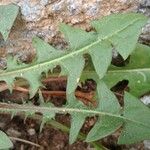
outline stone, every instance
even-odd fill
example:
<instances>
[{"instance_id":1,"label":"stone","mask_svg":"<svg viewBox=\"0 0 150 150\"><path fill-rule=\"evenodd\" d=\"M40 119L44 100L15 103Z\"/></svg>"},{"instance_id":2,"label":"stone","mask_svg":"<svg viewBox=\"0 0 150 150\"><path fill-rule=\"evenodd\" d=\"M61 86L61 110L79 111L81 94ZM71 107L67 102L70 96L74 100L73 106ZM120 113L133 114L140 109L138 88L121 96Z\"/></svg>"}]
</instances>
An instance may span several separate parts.
<instances>
[{"instance_id":1,"label":"stone","mask_svg":"<svg viewBox=\"0 0 150 150\"><path fill-rule=\"evenodd\" d=\"M141 0L140 3L140 4L137 11L138 12L145 14L148 18L149 16L149 19L147 23L143 29L142 31L141 38L146 44L150 45L150 0Z\"/></svg>"},{"instance_id":2,"label":"stone","mask_svg":"<svg viewBox=\"0 0 150 150\"><path fill-rule=\"evenodd\" d=\"M144 95L141 99L141 100L145 105L149 105L150 107L150 95Z\"/></svg>"},{"instance_id":3,"label":"stone","mask_svg":"<svg viewBox=\"0 0 150 150\"><path fill-rule=\"evenodd\" d=\"M150 140L144 140L143 144L144 142L144 148L145 150L149 150L150 148Z\"/></svg>"},{"instance_id":4,"label":"stone","mask_svg":"<svg viewBox=\"0 0 150 150\"><path fill-rule=\"evenodd\" d=\"M27 129L29 130L27 131L30 136L32 136L36 134L36 132L34 128L29 128L31 129Z\"/></svg>"},{"instance_id":5,"label":"stone","mask_svg":"<svg viewBox=\"0 0 150 150\"><path fill-rule=\"evenodd\" d=\"M140 4L147 7L150 6L150 1L148 0L140 0Z\"/></svg>"},{"instance_id":6,"label":"stone","mask_svg":"<svg viewBox=\"0 0 150 150\"><path fill-rule=\"evenodd\" d=\"M54 46L63 48L65 44L63 37L60 33L58 28L60 23L63 22L74 26L79 27L85 30L90 30L90 21L96 19L103 17L112 13L127 12L141 12L145 14L145 11L147 11L149 5L149 1L133 0L76 0L1 0L0 5L6 5L10 3L13 3L20 6L20 13L17 18L12 29L9 37L6 42L2 42L2 36L0 43L0 52L1 50L0 56L5 57L7 53L13 53L19 56L23 61L30 56L34 55L35 51L32 45L32 37L37 36L43 39L47 42L52 43ZM146 40L150 38L149 33L149 22L143 30L142 39ZM142 8L143 4L146 8Z\"/></svg>"},{"instance_id":7,"label":"stone","mask_svg":"<svg viewBox=\"0 0 150 150\"><path fill-rule=\"evenodd\" d=\"M52 43L54 40L57 44L57 39L61 38L58 27L60 22L63 22L72 25L80 27L85 30L90 28L90 21L110 14L111 13L115 13L135 10L138 4L134 1L128 0L124 1L120 0L58 0L60 1L54 0L31 0L33 1L28 0L24 1L25 0L1 0L0 5L5 5L11 3L13 3L20 6L20 14L15 23L7 43L5 43L5 50L2 50L8 53L13 52L17 54L19 50L19 57L21 52L23 52L22 55L33 52L34 50L31 44L32 38L34 36L38 36L44 39L48 42ZM3 56L5 55L0 55Z\"/></svg>"}]
</instances>

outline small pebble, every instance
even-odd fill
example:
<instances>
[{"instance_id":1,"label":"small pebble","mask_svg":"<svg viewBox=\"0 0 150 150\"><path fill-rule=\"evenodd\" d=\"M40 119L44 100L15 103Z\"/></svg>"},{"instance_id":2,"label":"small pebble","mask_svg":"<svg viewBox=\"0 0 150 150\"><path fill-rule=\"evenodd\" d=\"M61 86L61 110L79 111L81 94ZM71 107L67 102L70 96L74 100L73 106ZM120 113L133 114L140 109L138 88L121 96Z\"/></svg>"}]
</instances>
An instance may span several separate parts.
<instances>
[{"instance_id":1,"label":"small pebble","mask_svg":"<svg viewBox=\"0 0 150 150\"><path fill-rule=\"evenodd\" d=\"M150 105L150 95L146 95L142 97L141 100L145 105Z\"/></svg>"},{"instance_id":2,"label":"small pebble","mask_svg":"<svg viewBox=\"0 0 150 150\"><path fill-rule=\"evenodd\" d=\"M30 136L35 135L36 131L35 133L35 129L31 128L26 132L28 132Z\"/></svg>"}]
</instances>

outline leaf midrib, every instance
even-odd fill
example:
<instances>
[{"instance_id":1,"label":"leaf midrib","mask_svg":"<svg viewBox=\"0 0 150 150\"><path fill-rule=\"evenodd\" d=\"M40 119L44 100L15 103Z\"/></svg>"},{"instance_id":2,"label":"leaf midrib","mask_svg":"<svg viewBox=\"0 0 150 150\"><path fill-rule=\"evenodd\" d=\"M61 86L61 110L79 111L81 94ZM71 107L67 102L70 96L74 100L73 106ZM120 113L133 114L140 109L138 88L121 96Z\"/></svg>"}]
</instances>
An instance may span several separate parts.
<instances>
[{"instance_id":1,"label":"leaf midrib","mask_svg":"<svg viewBox=\"0 0 150 150\"><path fill-rule=\"evenodd\" d=\"M13 74L18 74L20 71L20 74L24 72L26 72L30 70L34 70L39 68L39 66L42 67L47 66L49 64L59 64L59 62L70 57L73 57L74 55L78 56L77 55L84 52L84 50L86 54L86 50L87 50L91 47L103 41L108 39L113 36L124 30L129 26L133 25L136 22L140 20L142 20L142 18L138 18L134 20L129 24L127 25L123 28L113 33L108 36L105 36L105 37L101 39L97 39L97 41L92 43L93 44L91 44L80 49L67 54L68 55L65 55L59 58L57 58L53 60L48 60L44 62L40 63L42 64L37 64L30 66L25 67L19 70L15 70L7 72L5 72L1 74L0 75L0 76L4 77L5 76L11 76Z\"/></svg>"},{"instance_id":2,"label":"leaf midrib","mask_svg":"<svg viewBox=\"0 0 150 150\"><path fill-rule=\"evenodd\" d=\"M118 114L113 114L106 112L99 111L95 110L82 109L74 108L66 108L60 107L62 108L54 107L45 107L33 106L35 105L31 106L26 106L24 105L14 104L0 103L0 106L4 106L2 107L0 107L0 111L5 111L5 112L9 111L7 112L13 111L17 113L18 112L31 112L31 109L34 113L39 112L40 112L44 114L45 112L49 112L49 113L53 112L57 113L61 113L65 114L66 113L70 113L71 115L72 111L74 113L79 113L99 115L108 116L117 118L125 120L132 122L136 124L139 124L148 128L150 127L146 125L141 122L127 118L124 116L118 115L120 114L116 115Z\"/></svg>"},{"instance_id":3,"label":"leaf midrib","mask_svg":"<svg viewBox=\"0 0 150 150\"><path fill-rule=\"evenodd\" d=\"M134 69L130 68L132 69L124 69L120 70L122 69L118 70L120 69L116 70L108 70L106 76L107 74L118 73L129 73L134 72L132 73L137 72L150 72L150 68L142 68ZM88 70L90 71L85 70L83 73L83 74L87 74L92 73L90 74L95 73L97 73L93 70Z\"/></svg>"},{"instance_id":4,"label":"leaf midrib","mask_svg":"<svg viewBox=\"0 0 150 150\"><path fill-rule=\"evenodd\" d=\"M150 72L150 68L141 68L135 69L129 68L131 69L126 69L120 70L122 69L118 70L120 69L116 70L108 70L108 73L115 73L118 72L116 73L120 72L124 73L127 72L125 73L132 72Z\"/></svg>"}]
</instances>

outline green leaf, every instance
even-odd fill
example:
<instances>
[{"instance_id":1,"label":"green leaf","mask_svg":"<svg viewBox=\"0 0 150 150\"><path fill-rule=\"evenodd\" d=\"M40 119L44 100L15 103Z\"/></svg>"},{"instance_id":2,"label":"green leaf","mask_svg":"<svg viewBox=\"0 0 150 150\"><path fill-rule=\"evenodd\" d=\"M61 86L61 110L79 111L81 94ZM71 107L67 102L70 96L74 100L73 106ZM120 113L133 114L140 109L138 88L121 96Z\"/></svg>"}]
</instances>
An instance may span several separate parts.
<instances>
[{"instance_id":1,"label":"green leaf","mask_svg":"<svg viewBox=\"0 0 150 150\"><path fill-rule=\"evenodd\" d=\"M130 93L131 93L136 96L140 96L150 91L150 76L149 78L150 70L150 47L138 43L135 49L131 54L129 62L127 65L122 67L110 66L108 70L103 79L109 88L111 88L116 85L119 81L127 80L129 81L128 85L130 89ZM83 81L86 79L95 79L93 80L97 81L98 77L93 67L91 61L86 67L83 72L81 77L81 81Z\"/></svg>"},{"instance_id":2,"label":"green leaf","mask_svg":"<svg viewBox=\"0 0 150 150\"><path fill-rule=\"evenodd\" d=\"M11 64L8 59L8 67L5 71L0 74L0 79L6 82L10 88L13 86L13 82L16 77L24 78L29 82L30 86L30 97L34 96L40 86L42 86L40 79L41 77L41 73L43 72L47 73L50 69L52 71L58 64L61 68L61 74L68 76L67 91L67 100L71 102L71 95L74 95L74 92L78 84L81 74L83 70L85 61L83 55L88 53L91 57L97 74L100 79L104 76L111 61L112 57L112 49L111 45L112 45L110 38L112 37L119 36L124 30L130 28L133 24L133 29L136 26L140 27L133 30L139 32L139 28L146 22L146 18L138 14L131 14L132 17L129 17L129 21L126 23L121 25L121 27L117 28L111 32L111 36L110 34L100 37L99 36L100 32L94 33L95 32L88 33L80 29L75 28L62 24L61 29L69 42L70 46L70 50L63 51L57 50L43 41L37 37L33 38L33 45L37 51L37 55L36 59L33 63L29 64L18 64L14 61L15 62ZM126 14L121 14L122 17L125 18ZM139 21L134 21L136 17ZM136 41L131 43L136 45ZM119 17L116 15L114 15L114 18ZM128 46L128 42L123 42L126 43ZM136 33L134 35L138 36ZM130 41L130 37L128 40ZM105 20L104 23L105 25Z\"/></svg>"},{"instance_id":3,"label":"green leaf","mask_svg":"<svg viewBox=\"0 0 150 150\"><path fill-rule=\"evenodd\" d=\"M30 64L19 63L16 59L8 58L7 65L7 69L0 73L0 79L6 82L11 89L11 87L16 77L20 77L26 79L30 85L30 97L34 96L40 86L42 86L41 81L41 73L47 73L50 69L51 73L55 67L59 65L61 67L61 71L60 75L66 75L68 79L67 82L67 105L61 108L54 107L49 103L43 103L39 106L22 105L12 104L1 104L0 111L4 110L12 113L23 112L28 115L30 111L31 114L39 112L43 114L43 119L41 129L45 122L54 117L56 113L69 113L71 117L70 143L73 143L76 139L79 132L87 116L98 116L98 120L93 128L88 135L87 141L93 141L104 137L114 132L124 123L124 127L122 133L126 133L126 136L130 137L130 133L126 132L126 126L130 126L136 122L137 127L135 128L134 132L138 132L137 129L141 129L146 124L144 120L138 121L134 117L132 121L131 115L127 115L126 108L121 110L121 108L116 98L103 81L99 80L103 78L107 84L112 86L121 80L127 79L131 81L133 76L136 82L137 78L143 82L147 81L149 82L147 78L148 74L146 76L146 80L142 73L150 69L147 69L149 63L149 59L146 59L148 64L136 66L136 62L131 60L138 54L132 56L129 65L123 68L111 67L106 76L105 75L112 59L112 48L115 48L122 55L124 59L128 57L135 47L140 31L139 29L146 23L147 19L139 14L130 13L126 14L116 14L102 18L102 21L96 21L91 24L96 28L96 32L92 32L88 33L80 29L70 27L70 26L62 24L60 28L69 43L69 49L62 51L56 49L37 37L33 38L33 45L37 52L36 59ZM90 56L96 72L91 71L86 74L84 71L84 78L93 77L97 83L97 98L99 103L97 108L92 108L84 107L82 103L77 103L74 92L79 82L85 63L84 57L86 53ZM132 142L143 139L143 136L133 138ZM133 114L139 115L139 112L133 110ZM136 103L140 109L146 108ZM121 143L124 141L120 138ZM118 72L122 72L118 76ZM107 77L111 75L111 79ZM130 83L134 85L135 82ZM141 67L143 67L141 71ZM149 135L144 137L148 137Z\"/></svg>"},{"instance_id":4,"label":"green leaf","mask_svg":"<svg viewBox=\"0 0 150 150\"><path fill-rule=\"evenodd\" d=\"M108 71L108 72L104 78L104 80L106 83L110 88L116 84L118 82L124 80L128 80L129 82L128 87L129 85L130 90L130 94L131 93L136 96L140 96L144 94L149 91L150 91L150 47L144 45L138 44L137 47L133 53L131 54L129 64L123 67L118 67L112 66Z\"/></svg>"},{"instance_id":5,"label":"green leaf","mask_svg":"<svg viewBox=\"0 0 150 150\"><path fill-rule=\"evenodd\" d=\"M80 56L72 58L70 57L68 58L63 61L60 62L60 67L62 63L63 67L63 68L67 73L68 77L67 90L67 94L71 94L76 88L79 82L80 78L80 76L84 67L84 60L83 56Z\"/></svg>"},{"instance_id":6,"label":"green leaf","mask_svg":"<svg viewBox=\"0 0 150 150\"><path fill-rule=\"evenodd\" d=\"M47 122L54 118L56 113L54 112L50 113L46 111L45 111L41 114L43 115L42 120L40 127L40 133L42 131L43 127L45 124ZM44 102L44 99L42 94L40 90L39 91L39 97L40 107L51 108L55 106L51 103L49 102Z\"/></svg>"},{"instance_id":7,"label":"green leaf","mask_svg":"<svg viewBox=\"0 0 150 150\"><path fill-rule=\"evenodd\" d=\"M70 26L63 23L61 24L60 25L60 30L64 35L70 47L70 49L68 50L74 51L82 48L88 45L89 45L96 40L97 36L94 34L96 33L90 32L89 33L84 31L84 30L78 28L74 28Z\"/></svg>"},{"instance_id":8,"label":"green leaf","mask_svg":"<svg viewBox=\"0 0 150 150\"><path fill-rule=\"evenodd\" d=\"M143 16L143 15L132 13L127 13L125 14L114 14L107 17L103 17L101 20L92 22L92 26L96 29L96 31L100 34L98 35L100 39L106 39L110 41L118 52L119 52L125 60L134 49L139 36L141 27L145 24L148 18L144 17Z\"/></svg>"},{"instance_id":9,"label":"green leaf","mask_svg":"<svg viewBox=\"0 0 150 150\"><path fill-rule=\"evenodd\" d=\"M128 118L125 122L123 128L123 130L119 139L118 143L121 144L129 144L141 141L146 139L150 139L150 109L147 107L139 100L130 94L128 93L126 93L125 95L125 99L124 114L123 112L124 117Z\"/></svg>"},{"instance_id":10,"label":"green leaf","mask_svg":"<svg viewBox=\"0 0 150 150\"><path fill-rule=\"evenodd\" d=\"M85 114L80 114L80 115L77 113L72 113L71 116L71 125L69 137L69 143L72 144L76 141L77 138L81 128L82 128L83 125L86 117L89 115Z\"/></svg>"},{"instance_id":11,"label":"green leaf","mask_svg":"<svg viewBox=\"0 0 150 150\"><path fill-rule=\"evenodd\" d=\"M49 121L55 117L55 112L50 113L46 111L44 112L43 113L42 121L40 127L40 132L41 132L45 123ZM55 106L49 102L50 103L46 103L40 104L40 107L44 107L51 108Z\"/></svg>"},{"instance_id":12,"label":"green leaf","mask_svg":"<svg viewBox=\"0 0 150 150\"><path fill-rule=\"evenodd\" d=\"M0 31L5 41L6 41L10 32L11 28L12 27L15 20L19 11L19 7L18 6L13 4L8 4L10 5L1 5L0 8L0 21L1 19L0 24Z\"/></svg>"},{"instance_id":13,"label":"green leaf","mask_svg":"<svg viewBox=\"0 0 150 150\"><path fill-rule=\"evenodd\" d=\"M122 125L123 121L120 117L109 116L105 115L103 117L103 115L99 117L98 120L95 125L91 130L88 135L86 141L88 142L95 141L104 137L112 133ZM117 115L120 116L121 109L120 107L117 99L111 91L107 88L105 84L102 81L98 83L97 88L99 103L98 108L95 110L102 112L109 113L113 115Z\"/></svg>"},{"instance_id":14,"label":"green leaf","mask_svg":"<svg viewBox=\"0 0 150 150\"><path fill-rule=\"evenodd\" d=\"M13 144L6 134L4 132L0 131L0 149L3 149L1 150L11 148L13 147Z\"/></svg>"},{"instance_id":15,"label":"green leaf","mask_svg":"<svg viewBox=\"0 0 150 150\"><path fill-rule=\"evenodd\" d=\"M92 47L92 51L89 52L91 53L89 53L92 59L97 75L98 73L99 78L102 78L105 74L107 70L109 65L111 64L112 56L112 48L110 44L110 42L106 41L103 42Z\"/></svg>"},{"instance_id":16,"label":"green leaf","mask_svg":"<svg viewBox=\"0 0 150 150\"><path fill-rule=\"evenodd\" d=\"M60 56L64 53L60 53L62 52L55 49L55 48L50 45L39 38L38 37L34 37L32 41L33 41L33 45L36 49L36 56L37 62L41 63L42 62L46 60L55 58L56 56L56 59L59 55L57 54L60 54Z\"/></svg>"},{"instance_id":17,"label":"green leaf","mask_svg":"<svg viewBox=\"0 0 150 150\"><path fill-rule=\"evenodd\" d=\"M71 114L71 115L73 119L71 123L70 138L70 143L73 143L79 131L83 124L83 121L86 116L98 116L99 118L95 125L91 130L88 135L86 141L90 142L96 140L100 139L112 133L118 129L119 127L123 125L122 131L121 135L119 139L119 144L129 144L137 142L146 139L150 139L149 123L150 119L150 109L143 104L141 102L131 95L127 93L125 95L125 104L124 108L121 109L117 101L117 100L113 94L106 86L103 82L100 82L98 89L98 92L101 99L99 99L99 104L97 108L98 109L91 109L87 107L83 107L80 103L80 105L72 106L70 104L66 106L61 108L41 105L42 106L37 106L25 105L0 103L0 111L6 110L4 111L7 112L24 112L25 114L32 110L32 112L36 113L39 112L48 116L51 116L51 114L56 113L62 113L66 114L67 113ZM82 119L80 123L80 120L77 119Z\"/></svg>"},{"instance_id":18,"label":"green leaf","mask_svg":"<svg viewBox=\"0 0 150 150\"><path fill-rule=\"evenodd\" d=\"M110 42L108 41L99 41L99 39L97 39L97 34L92 32L90 33L88 33L80 29L71 27L67 25L63 24L60 27L60 29L63 33L64 34L66 39L69 43L70 49L68 50L73 51L77 51L77 55L82 55L88 53L89 53L92 58L93 62L95 66L96 71L100 78L102 78L106 72L109 65L110 65L112 57L112 47ZM100 58L102 59L99 59Z\"/></svg>"},{"instance_id":19,"label":"green leaf","mask_svg":"<svg viewBox=\"0 0 150 150\"><path fill-rule=\"evenodd\" d=\"M81 128L82 128L83 125L86 117L88 117L88 114L84 113L86 114L82 114L82 112L79 116L79 113L75 112L71 113L70 112L71 118L71 124L69 138L69 143L72 144L76 141L77 138ZM71 102L69 102L66 106L66 108L81 109L86 109L86 105L85 107L82 102L78 101L72 94L72 98Z\"/></svg>"}]
</instances>

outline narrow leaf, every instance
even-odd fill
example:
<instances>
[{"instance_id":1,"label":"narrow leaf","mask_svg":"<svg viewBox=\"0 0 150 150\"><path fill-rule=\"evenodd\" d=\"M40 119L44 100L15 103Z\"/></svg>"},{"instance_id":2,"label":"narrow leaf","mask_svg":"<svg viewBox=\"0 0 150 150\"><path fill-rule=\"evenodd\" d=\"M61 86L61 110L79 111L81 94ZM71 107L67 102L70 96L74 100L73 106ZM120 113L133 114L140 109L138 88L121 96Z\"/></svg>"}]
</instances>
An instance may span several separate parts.
<instances>
[{"instance_id":1,"label":"narrow leaf","mask_svg":"<svg viewBox=\"0 0 150 150\"><path fill-rule=\"evenodd\" d=\"M87 143L88 142L96 141L105 137L113 133L120 127L122 123L121 119L119 120L118 118L107 116L104 116L100 117L97 121L95 125L88 134L87 138L86 139Z\"/></svg>"},{"instance_id":2,"label":"narrow leaf","mask_svg":"<svg viewBox=\"0 0 150 150\"><path fill-rule=\"evenodd\" d=\"M55 115L55 112L52 112L50 113L46 111L45 111L41 114L43 114L42 121L40 127L40 132L41 132L45 124L46 123L52 119L54 119ZM39 91L39 97L40 107L51 108L55 106L51 103L49 102L46 102L48 103L44 102L44 99L42 95L41 91Z\"/></svg>"},{"instance_id":3,"label":"narrow leaf","mask_svg":"<svg viewBox=\"0 0 150 150\"><path fill-rule=\"evenodd\" d=\"M84 67L84 58L81 56L76 57L72 58L72 57L65 60L61 62L62 65L65 70L67 75L68 75L67 91L67 94L71 94L76 88L80 79L81 74Z\"/></svg>"},{"instance_id":4,"label":"narrow leaf","mask_svg":"<svg viewBox=\"0 0 150 150\"><path fill-rule=\"evenodd\" d=\"M123 124L122 133L120 137L119 142L121 144L129 144L134 143L140 141L144 139L149 139L150 137L149 127L150 113L150 109L147 107L134 97L129 94L125 94L125 108L122 109L122 112L120 112L120 107L118 107L119 105L115 107L114 105L116 104L116 99L114 99L114 95L108 90L104 83L100 82L102 83L101 88L102 89L104 88L103 92L109 96L105 95L103 101L101 98L100 101L102 104L102 106L99 105L97 109L89 109L89 108L78 105L78 107L69 105L61 108L56 107L38 106L22 105L16 104L12 104L0 103L0 111L2 111L2 113L5 108L5 112L23 112L25 113L31 111L35 113L39 112L47 115L55 113L68 113L75 116L76 117L74 121L70 132L71 135L75 134L72 139L70 139L71 144L74 140L75 140L76 136L80 129L83 123L84 117L78 117L80 118L82 122L78 124L80 120L78 120L78 122L74 122L75 121L77 120L77 116L83 115L88 116L98 116L100 120L97 121L95 125L91 130L87 138L87 141L93 141L106 136L112 133L117 129ZM76 131L74 130L72 129L76 129ZM101 95L103 95L102 92ZM106 107L109 106L108 108ZM109 109L110 106L110 111Z\"/></svg>"},{"instance_id":5,"label":"narrow leaf","mask_svg":"<svg viewBox=\"0 0 150 150\"><path fill-rule=\"evenodd\" d=\"M77 138L81 128L83 125L86 117L88 117L88 114L84 113L86 114L82 113L84 114L80 113L80 114L77 112L72 112L71 114L70 112L71 118L71 125L69 135L69 143L72 144L76 141ZM86 109L86 105L85 107L84 104L76 99L76 97L72 95L69 95L72 97L68 97L74 99L70 101L72 102L69 101L68 105L66 105L66 108L81 109Z\"/></svg>"}]
</instances>

